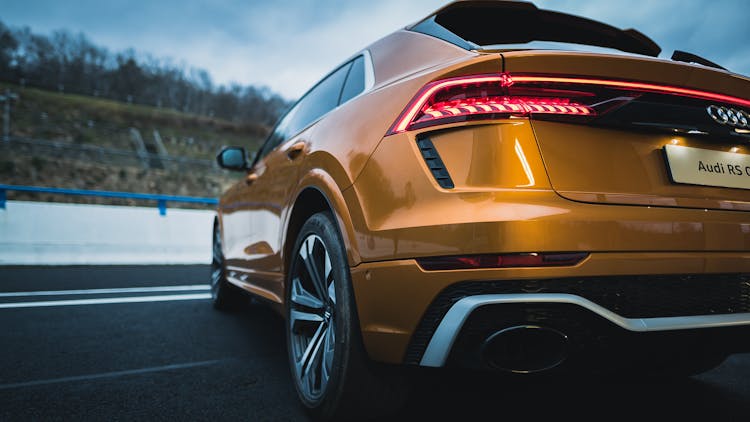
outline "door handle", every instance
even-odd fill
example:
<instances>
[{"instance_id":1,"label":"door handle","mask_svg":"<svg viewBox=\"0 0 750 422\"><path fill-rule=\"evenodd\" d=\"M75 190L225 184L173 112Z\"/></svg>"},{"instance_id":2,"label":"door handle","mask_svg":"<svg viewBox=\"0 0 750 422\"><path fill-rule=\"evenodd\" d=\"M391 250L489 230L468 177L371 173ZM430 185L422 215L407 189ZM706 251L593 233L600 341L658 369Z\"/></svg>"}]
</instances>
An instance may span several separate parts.
<instances>
[{"instance_id":1,"label":"door handle","mask_svg":"<svg viewBox=\"0 0 750 422\"><path fill-rule=\"evenodd\" d=\"M253 172L253 173L248 174L245 179L245 183L248 185L250 185L255 182L258 178L258 177L257 173Z\"/></svg>"},{"instance_id":2,"label":"door handle","mask_svg":"<svg viewBox=\"0 0 750 422\"><path fill-rule=\"evenodd\" d=\"M303 141L301 141L293 144L285 151L287 156L290 160L294 160L300 156L304 150L307 144Z\"/></svg>"}]
</instances>

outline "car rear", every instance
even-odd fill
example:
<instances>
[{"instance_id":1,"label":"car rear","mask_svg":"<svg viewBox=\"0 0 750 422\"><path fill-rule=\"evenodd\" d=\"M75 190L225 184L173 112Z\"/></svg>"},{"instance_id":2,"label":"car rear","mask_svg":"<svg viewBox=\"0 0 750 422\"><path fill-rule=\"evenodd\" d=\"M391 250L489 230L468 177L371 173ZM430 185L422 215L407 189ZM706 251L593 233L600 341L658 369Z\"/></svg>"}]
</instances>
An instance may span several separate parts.
<instances>
[{"instance_id":1,"label":"car rear","mask_svg":"<svg viewBox=\"0 0 750 422\"><path fill-rule=\"evenodd\" d=\"M683 360L710 366L728 353L746 350L750 317L750 154L750 80L742 76L699 65L671 62L642 56L655 48L642 34L614 34L610 43L635 55L529 50L477 49L470 58L414 73L381 88L403 104L345 196L358 231L358 252L364 262L351 270L364 342L371 357L385 362L501 369L524 372L579 366L603 368L625 361L641 365ZM441 18L449 26L456 13L478 14L470 5Z\"/></svg>"}]
</instances>

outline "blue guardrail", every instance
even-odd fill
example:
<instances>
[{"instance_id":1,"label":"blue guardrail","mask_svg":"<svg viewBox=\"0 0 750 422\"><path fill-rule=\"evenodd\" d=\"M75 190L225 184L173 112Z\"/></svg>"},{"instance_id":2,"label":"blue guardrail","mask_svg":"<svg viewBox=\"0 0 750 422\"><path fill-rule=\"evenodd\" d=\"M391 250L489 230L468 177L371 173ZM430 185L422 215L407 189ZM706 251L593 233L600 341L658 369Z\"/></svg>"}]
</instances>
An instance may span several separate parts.
<instances>
[{"instance_id":1,"label":"blue guardrail","mask_svg":"<svg viewBox=\"0 0 750 422\"><path fill-rule=\"evenodd\" d=\"M217 205L219 201L215 198L166 195L140 193L107 191L89 190L73 189L55 188L31 186L9 185L0 184L0 209L5 209L7 198L7 191L25 192L46 193L77 196L86 196L112 198L117 198L134 199L156 201L160 215L165 216L167 208L167 202L196 203L200 204Z\"/></svg>"}]
</instances>

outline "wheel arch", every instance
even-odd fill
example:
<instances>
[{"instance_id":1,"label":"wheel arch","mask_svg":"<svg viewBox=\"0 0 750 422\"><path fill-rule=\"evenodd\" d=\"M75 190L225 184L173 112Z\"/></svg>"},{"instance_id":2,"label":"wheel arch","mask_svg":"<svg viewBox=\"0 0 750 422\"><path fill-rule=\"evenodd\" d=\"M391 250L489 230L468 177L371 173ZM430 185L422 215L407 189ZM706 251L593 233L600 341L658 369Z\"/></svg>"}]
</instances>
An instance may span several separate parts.
<instances>
[{"instance_id":1,"label":"wheel arch","mask_svg":"<svg viewBox=\"0 0 750 422\"><path fill-rule=\"evenodd\" d=\"M295 239L305 221L311 216L319 212L327 211L332 213L336 222L344 244L348 262L350 266L356 266L361 260L355 241L353 224L343 195L332 177L328 174L319 169L315 169L303 178L298 189L286 222L283 240L282 257L284 269L288 268Z\"/></svg>"}]
</instances>

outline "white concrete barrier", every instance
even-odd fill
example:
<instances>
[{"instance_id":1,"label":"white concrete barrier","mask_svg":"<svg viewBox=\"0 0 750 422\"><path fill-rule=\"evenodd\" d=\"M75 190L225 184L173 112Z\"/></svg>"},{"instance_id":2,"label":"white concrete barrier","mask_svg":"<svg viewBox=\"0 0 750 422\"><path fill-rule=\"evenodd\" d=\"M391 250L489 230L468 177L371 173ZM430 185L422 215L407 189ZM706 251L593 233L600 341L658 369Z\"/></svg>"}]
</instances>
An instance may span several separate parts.
<instances>
[{"instance_id":1,"label":"white concrete barrier","mask_svg":"<svg viewBox=\"0 0 750 422\"><path fill-rule=\"evenodd\" d=\"M161 216L157 207L137 207L6 201L6 209L0 209L0 265L61 265L94 264L209 264L211 260L211 237L214 212L205 210L192 210L168 208L165 216Z\"/></svg>"}]
</instances>

